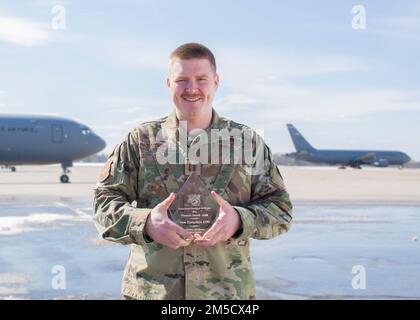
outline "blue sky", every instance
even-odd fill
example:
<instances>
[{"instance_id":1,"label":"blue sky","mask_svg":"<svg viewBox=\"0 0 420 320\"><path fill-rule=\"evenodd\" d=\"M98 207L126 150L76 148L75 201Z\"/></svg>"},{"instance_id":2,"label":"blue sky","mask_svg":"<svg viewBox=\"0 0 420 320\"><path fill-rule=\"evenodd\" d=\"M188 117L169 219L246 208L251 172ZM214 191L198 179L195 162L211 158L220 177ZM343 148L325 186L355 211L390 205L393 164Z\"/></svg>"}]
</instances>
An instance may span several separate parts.
<instances>
[{"instance_id":1,"label":"blue sky","mask_svg":"<svg viewBox=\"0 0 420 320\"><path fill-rule=\"evenodd\" d=\"M416 160L420 160L420 1L211 1L75 1L0 1L0 113L21 113L54 114L80 120L106 139L108 152L138 123L170 114L172 106L165 84L168 54L179 44L195 41L204 44L215 52L221 83L213 106L220 114L264 131L265 140L274 152L292 152L293 148L285 124L293 123L315 147L403 150ZM366 11L366 29L352 29L353 5L363 5ZM65 9L66 29L53 29L50 22L56 15L50 11L57 4Z\"/></svg>"}]
</instances>

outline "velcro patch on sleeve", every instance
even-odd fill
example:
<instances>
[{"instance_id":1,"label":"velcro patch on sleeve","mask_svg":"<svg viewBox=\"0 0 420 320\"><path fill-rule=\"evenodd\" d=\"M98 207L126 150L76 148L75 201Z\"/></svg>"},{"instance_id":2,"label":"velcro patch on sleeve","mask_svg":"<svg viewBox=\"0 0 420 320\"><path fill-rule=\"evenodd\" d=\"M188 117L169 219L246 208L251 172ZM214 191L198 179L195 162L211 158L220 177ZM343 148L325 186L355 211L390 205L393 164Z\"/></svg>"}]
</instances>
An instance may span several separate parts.
<instances>
[{"instance_id":1,"label":"velcro patch on sleeve","mask_svg":"<svg viewBox=\"0 0 420 320\"><path fill-rule=\"evenodd\" d=\"M101 182L103 182L110 176L111 168L113 161L113 157L110 157L105 164L100 175L99 180Z\"/></svg>"}]
</instances>

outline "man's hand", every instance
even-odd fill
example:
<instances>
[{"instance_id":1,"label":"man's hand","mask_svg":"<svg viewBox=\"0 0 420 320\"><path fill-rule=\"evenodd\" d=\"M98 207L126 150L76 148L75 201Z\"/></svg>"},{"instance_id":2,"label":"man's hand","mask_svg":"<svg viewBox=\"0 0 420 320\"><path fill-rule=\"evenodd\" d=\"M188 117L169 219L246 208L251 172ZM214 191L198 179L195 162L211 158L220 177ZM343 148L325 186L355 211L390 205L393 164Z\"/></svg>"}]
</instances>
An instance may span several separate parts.
<instances>
[{"instance_id":1,"label":"man's hand","mask_svg":"<svg viewBox=\"0 0 420 320\"><path fill-rule=\"evenodd\" d=\"M188 246L193 239L193 236L183 228L172 221L168 218L167 210L175 198L175 194L171 193L166 199L153 208L146 222L145 231L148 236L156 242L174 249L184 246Z\"/></svg>"},{"instance_id":2,"label":"man's hand","mask_svg":"<svg viewBox=\"0 0 420 320\"><path fill-rule=\"evenodd\" d=\"M216 201L220 207L219 215L218 217L210 229L201 237L195 234L195 243L201 246L213 246L218 243L226 241L232 237L238 230L241 226L242 223L238 212L225 200L219 195L216 192L212 191L211 194Z\"/></svg>"}]
</instances>

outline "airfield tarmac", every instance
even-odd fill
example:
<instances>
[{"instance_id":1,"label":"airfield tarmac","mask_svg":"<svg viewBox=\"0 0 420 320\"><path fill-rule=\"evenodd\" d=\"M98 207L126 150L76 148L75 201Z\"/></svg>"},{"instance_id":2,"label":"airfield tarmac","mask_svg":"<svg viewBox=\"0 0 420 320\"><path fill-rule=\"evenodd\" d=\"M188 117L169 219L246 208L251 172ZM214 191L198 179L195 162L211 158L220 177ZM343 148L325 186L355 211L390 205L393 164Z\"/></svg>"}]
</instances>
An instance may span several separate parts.
<instances>
[{"instance_id":1,"label":"airfield tarmac","mask_svg":"<svg viewBox=\"0 0 420 320\"><path fill-rule=\"evenodd\" d=\"M279 167L294 204L294 224L289 233L267 241L251 241L252 258L257 286L257 298L262 299L398 299L403 298L420 299L420 240L420 169L372 168L339 170L333 167ZM103 165L82 165L71 167L70 184L62 184L58 182L61 171L59 166L31 166L17 167L17 173L0 169L0 299L120 299L120 286L123 269L128 253L128 247L99 240L91 219L92 191ZM355 289L352 284L354 266L363 266L366 275L365 288ZM65 268L67 287L56 289L52 284L57 266Z\"/></svg>"},{"instance_id":2,"label":"airfield tarmac","mask_svg":"<svg viewBox=\"0 0 420 320\"><path fill-rule=\"evenodd\" d=\"M279 169L284 179L286 187L289 192L294 203L310 203L383 204L407 205L420 204L420 169L374 168L366 167L361 170L349 168L342 170L335 167L292 167L280 166ZM67 184L57 183L62 170L58 165L42 166L29 166L17 167L17 172L10 172L4 169L0 169L0 199L6 197L31 197L35 196L50 197L73 197L78 198L83 197L90 198L95 184L102 168L102 164L76 164L71 170L70 177L71 183Z\"/></svg>"}]
</instances>

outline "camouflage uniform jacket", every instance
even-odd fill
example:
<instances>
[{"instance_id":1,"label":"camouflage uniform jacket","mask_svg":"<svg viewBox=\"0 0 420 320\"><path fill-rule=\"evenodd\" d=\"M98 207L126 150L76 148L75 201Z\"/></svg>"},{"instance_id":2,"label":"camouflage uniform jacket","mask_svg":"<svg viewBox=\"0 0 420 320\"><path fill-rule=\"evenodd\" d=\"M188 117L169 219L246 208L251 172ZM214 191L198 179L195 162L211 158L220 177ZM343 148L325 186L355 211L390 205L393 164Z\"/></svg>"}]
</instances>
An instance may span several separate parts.
<instances>
[{"instance_id":1,"label":"camouflage uniform jacket","mask_svg":"<svg viewBox=\"0 0 420 320\"><path fill-rule=\"evenodd\" d=\"M144 232L145 222L152 208L167 197L172 192L176 193L186 179L185 164L158 163L156 155L157 148L161 145L156 137L159 130L177 130L179 123L174 113L159 120L143 123L129 133L125 140L117 146L107 161L95 190L93 215L96 227L104 239L124 244L132 244L123 278L122 289L123 295L136 299L255 299L255 282L250 260L249 238L260 239L269 239L287 231L291 224L292 205L278 169L272 160L272 156L268 147L262 142L263 171L258 175L248 175L244 164L201 164L201 178L209 191L215 190L237 210L242 222L242 228L229 240L211 247L201 247L194 244L174 250L150 240ZM213 110L211 129L246 130L256 133L247 127L221 117ZM175 154L186 154L184 148L178 148ZM190 147L201 142L201 138L193 141Z\"/></svg>"}]
</instances>

